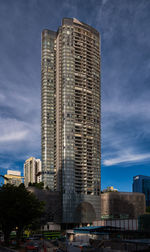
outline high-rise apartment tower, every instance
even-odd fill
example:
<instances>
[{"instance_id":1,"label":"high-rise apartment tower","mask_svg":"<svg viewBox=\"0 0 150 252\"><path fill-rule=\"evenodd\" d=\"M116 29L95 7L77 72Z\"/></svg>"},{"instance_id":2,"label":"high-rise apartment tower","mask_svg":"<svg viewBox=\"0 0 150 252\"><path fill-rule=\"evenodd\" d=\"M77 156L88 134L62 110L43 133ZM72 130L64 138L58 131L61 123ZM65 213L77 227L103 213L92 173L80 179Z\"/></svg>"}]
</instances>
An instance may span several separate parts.
<instances>
[{"instance_id":1,"label":"high-rise apartment tower","mask_svg":"<svg viewBox=\"0 0 150 252\"><path fill-rule=\"evenodd\" d=\"M49 187L50 189L62 192L62 203L63 209L62 218L62 222L67 223L87 223L100 218L100 119L100 37L98 31L88 25L81 22L74 18L64 18L57 32L47 30L43 30L42 35L42 119L41 127L42 133L42 173L44 185Z\"/></svg>"},{"instance_id":2,"label":"high-rise apartment tower","mask_svg":"<svg viewBox=\"0 0 150 252\"><path fill-rule=\"evenodd\" d=\"M35 157L31 157L25 161L24 166L24 183L27 188L29 184L30 183L38 183L42 182L41 167L41 160L39 159L33 158Z\"/></svg>"}]
</instances>

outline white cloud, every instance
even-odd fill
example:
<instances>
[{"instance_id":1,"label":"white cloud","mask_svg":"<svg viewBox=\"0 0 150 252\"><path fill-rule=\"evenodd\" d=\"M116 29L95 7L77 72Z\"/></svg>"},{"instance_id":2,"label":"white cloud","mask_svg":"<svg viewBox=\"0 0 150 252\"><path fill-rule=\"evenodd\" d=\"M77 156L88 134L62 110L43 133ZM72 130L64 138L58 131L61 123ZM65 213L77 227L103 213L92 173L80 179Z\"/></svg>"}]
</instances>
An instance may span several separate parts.
<instances>
[{"instance_id":1,"label":"white cloud","mask_svg":"<svg viewBox=\"0 0 150 252\"><path fill-rule=\"evenodd\" d=\"M115 96L109 100L107 100L107 102L103 104L102 109L103 117L107 113L114 115L115 114L120 117L125 118L127 118L140 115L140 118L145 119L149 119L150 121L150 104L149 97L147 97L147 94L143 95L140 96L142 97L137 97L137 99L135 100L127 100L125 96L123 98L123 94L120 94L120 98L116 96Z\"/></svg>"},{"instance_id":2,"label":"white cloud","mask_svg":"<svg viewBox=\"0 0 150 252\"><path fill-rule=\"evenodd\" d=\"M1 136L0 137L0 142L6 142L15 141L19 141L25 139L26 135L27 137L28 131L26 130L22 130L24 131L17 132L13 131L15 132L8 132L8 134Z\"/></svg>"},{"instance_id":3,"label":"white cloud","mask_svg":"<svg viewBox=\"0 0 150 252\"><path fill-rule=\"evenodd\" d=\"M13 159L17 160L24 159L24 157L28 157L32 155L35 156L39 156L41 143L40 142L40 123L37 123L37 121L28 122L20 121L16 119L12 118L0 118L1 123L0 126L0 153L2 156L11 155L11 159L13 156Z\"/></svg>"},{"instance_id":4,"label":"white cloud","mask_svg":"<svg viewBox=\"0 0 150 252\"><path fill-rule=\"evenodd\" d=\"M121 156L116 158L108 159L104 160L103 163L105 166L109 166L116 165L120 163L135 162L140 162L144 160L150 159L150 153L146 154L129 154Z\"/></svg>"},{"instance_id":5,"label":"white cloud","mask_svg":"<svg viewBox=\"0 0 150 252\"><path fill-rule=\"evenodd\" d=\"M1 121L0 128L0 141L12 141L16 139L17 140L21 140L26 137L29 132L28 131L28 127L27 123L24 122L16 119L14 118L2 118L1 116L0 121Z\"/></svg>"},{"instance_id":6,"label":"white cloud","mask_svg":"<svg viewBox=\"0 0 150 252\"><path fill-rule=\"evenodd\" d=\"M150 135L150 126L149 128L150 120L150 110L149 91L134 99L129 100L127 96L123 96L121 93L121 88L118 87L119 91L111 97L111 100L107 99L107 103L103 103L102 110L102 153L103 165L108 166L120 164L123 165L128 165L129 162L135 163L139 163L150 159L149 149L148 151L146 145L148 145L148 140ZM117 96L119 92L120 96ZM147 143L145 144L145 138Z\"/></svg>"}]
</instances>

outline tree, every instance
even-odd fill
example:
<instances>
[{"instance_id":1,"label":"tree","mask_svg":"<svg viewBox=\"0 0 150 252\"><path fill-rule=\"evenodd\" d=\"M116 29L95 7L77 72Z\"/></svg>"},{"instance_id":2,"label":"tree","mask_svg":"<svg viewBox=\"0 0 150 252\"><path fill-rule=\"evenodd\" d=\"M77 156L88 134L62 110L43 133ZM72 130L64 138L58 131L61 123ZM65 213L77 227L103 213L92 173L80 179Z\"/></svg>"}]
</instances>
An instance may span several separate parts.
<instances>
[{"instance_id":1,"label":"tree","mask_svg":"<svg viewBox=\"0 0 150 252\"><path fill-rule=\"evenodd\" d=\"M147 206L146 209L146 213L150 213L150 206Z\"/></svg>"},{"instance_id":2,"label":"tree","mask_svg":"<svg viewBox=\"0 0 150 252\"><path fill-rule=\"evenodd\" d=\"M30 224L33 224L34 222L35 221L41 217L44 211L44 203L39 201L34 194L30 192L25 188L23 184L17 187L13 185L9 184L7 184L0 187L0 222L4 236L5 243L8 244L11 231L17 227L17 241L19 241L22 232L24 228Z\"/></svg>"},{"instance_id":3,"label":"tree","mask_svg":"<svg viewBox=\"0 0 150 252\"><path fill-rule=\"evenodd\" d=\"M28 186L30 187L31 186L35 187L39 189L44 189L44 183L42 182L37 183L33 183L29 182Z\"/></svg>"}]
</instances>

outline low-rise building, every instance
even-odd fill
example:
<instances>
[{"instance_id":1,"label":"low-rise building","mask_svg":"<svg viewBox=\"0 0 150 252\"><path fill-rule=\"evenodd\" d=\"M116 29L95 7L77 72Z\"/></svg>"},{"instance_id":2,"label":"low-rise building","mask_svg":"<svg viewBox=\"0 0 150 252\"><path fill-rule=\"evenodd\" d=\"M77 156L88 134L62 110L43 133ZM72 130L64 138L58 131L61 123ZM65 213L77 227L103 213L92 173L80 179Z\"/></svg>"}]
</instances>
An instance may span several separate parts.
<instances>
[{"instance_id":1,"label":"low-rise building","mask_svg":"<svg viewBox=\"0 0 150 252\"><path fill-rule=\"evenodd\" d=\"M102 192L117 192L119 190L117 189L112 186L108 186L105 190L104 188Z\"/></svg>"},{"instance_id":2,"label":"low-rise building","mask_svg":"<svg viewBox=\"0 0 150 252\"><path fill-rule=\"evenodd\" d=\"M101 194L101 218L104 219L135 219L139 216L145 213L146 208L145 201L145 195L141 193L123 192L107 192Z\"/></svg>"},{"instance_id":3,"label":"low-rise building","mask_svg":"<svg viewBox=\"0 0 150 252\"><path fill-rule=\"evenodd\" d=\"M19 186L23 181L22 182L23 178L21 175L21 172L19 171L11 170L7 170L7 174L5 175L4 176L4 184L10 183L11 184L16 185L14 186Z\"/></svg>"},{"instance_id":4,"label":"low-rise building","mask_svg":"<svg viewBox=\"0 0 150 252\"><path fill-rule=\"evenodd\" d=\"M138 219L102 219L98 221L95 221L93 222L93 226L101 226L108 227L119 228L123 230L138 230L139 227L138 222L139 224Z\"/></svg>"}]
</instances>

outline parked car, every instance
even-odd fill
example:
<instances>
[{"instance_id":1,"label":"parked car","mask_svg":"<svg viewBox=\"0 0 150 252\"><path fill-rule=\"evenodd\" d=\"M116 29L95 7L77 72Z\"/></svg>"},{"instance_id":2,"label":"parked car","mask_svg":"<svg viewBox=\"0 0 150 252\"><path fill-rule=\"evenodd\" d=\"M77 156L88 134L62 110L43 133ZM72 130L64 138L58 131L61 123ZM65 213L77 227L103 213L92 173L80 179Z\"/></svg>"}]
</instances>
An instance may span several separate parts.
<instances>
[{"instance_id":1,"label":"parked car","mask_svg":"<svg viewBox=\"0 0 150 252\"><path fill-rule=\"evenodd\" d=\"M39 244L37 242L31 241L27 243L25 247L26 251L27 252L32 252L30 251L36 252L34 251L38 252L39 250Z\"/></svg>"}]
</instances>

